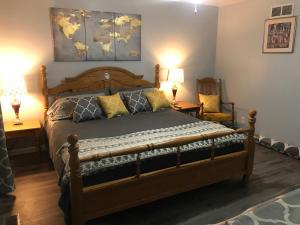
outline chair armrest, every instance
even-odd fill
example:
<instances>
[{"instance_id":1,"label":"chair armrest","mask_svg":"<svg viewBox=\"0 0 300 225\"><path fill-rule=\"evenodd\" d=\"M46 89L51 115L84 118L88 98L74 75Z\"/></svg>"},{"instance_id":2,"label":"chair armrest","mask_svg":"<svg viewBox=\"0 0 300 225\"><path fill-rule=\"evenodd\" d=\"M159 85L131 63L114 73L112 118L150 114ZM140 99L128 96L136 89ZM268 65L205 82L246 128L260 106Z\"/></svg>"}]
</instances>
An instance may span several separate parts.
<instances>
[{"instance_id":1,"label":"chair armrest","mask_svg":"<svg viewBox=\"0 0 300 225\"><path fill-rule=\"evenodd\" d=\"M235 103L233 102L221 102L222 105L231 105L231 110L232 120L233 122L232 121L233 125L231 126L234 126L235 114Z\"/></svg>"}]
</instances>

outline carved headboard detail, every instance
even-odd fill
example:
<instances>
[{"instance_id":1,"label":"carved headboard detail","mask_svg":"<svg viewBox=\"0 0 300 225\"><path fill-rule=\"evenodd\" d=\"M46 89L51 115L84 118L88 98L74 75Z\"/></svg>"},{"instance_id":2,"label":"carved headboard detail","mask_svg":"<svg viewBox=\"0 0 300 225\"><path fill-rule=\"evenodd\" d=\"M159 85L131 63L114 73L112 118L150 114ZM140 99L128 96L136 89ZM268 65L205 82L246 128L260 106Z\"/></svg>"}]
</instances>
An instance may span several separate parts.
<instances>
[{"instance_id":1,"label":"carved headboard detail","mask_svg":"<svg viewBox=\"0 0 300 225\"><path fill-rule=\"evenodd\" d=\"M155 81L156 82L152 83L143 79L143 75L137 75L125 69L116 67L99 67L88 70L74 77L70 77L66 78L58 85L52 88L48 88L47 83L47 75L46 66L43 65L41 68L42 84L41 82L44 99L45 114L49 107L49 97L55 97L62 93L69 92L79 92L94 91L107 88L118 88L122 89L138 87L160 87L159 76L160 66L158 65L155 66Z\"/></svg>"}]
</instances>

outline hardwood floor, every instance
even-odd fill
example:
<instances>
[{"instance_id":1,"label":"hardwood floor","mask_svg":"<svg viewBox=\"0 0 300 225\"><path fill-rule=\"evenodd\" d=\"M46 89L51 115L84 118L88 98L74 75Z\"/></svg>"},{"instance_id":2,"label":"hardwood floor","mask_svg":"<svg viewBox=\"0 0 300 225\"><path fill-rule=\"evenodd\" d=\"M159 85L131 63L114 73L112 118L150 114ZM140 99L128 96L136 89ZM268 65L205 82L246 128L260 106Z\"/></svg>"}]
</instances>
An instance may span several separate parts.
<instances>
[{"instance_id":1,"label":"hardwood floor","mask_svg":"<svg viewBox=\"0 0 300 225\"><path fill-rule=\"evenodd\" d=\"M215 223L234 216L259 203L269 199L294 187L300 185L300 161L288 157L259 146L257 146L254 172L248 187L242 188L237 181L233 180L224 182L179 195L153 203L138 207L105 217L101 219L89 222L88 225L118 225L122 224L139 225L201 225ZM58 179L50 163L46 162L42 164L33 164L34 156L29 156L17 159L13 162L16 173L16 190L12 195L4 197L0 197L0 214L6 213L11 214L20 214L21 225L64 225L62 213L57 205L59 194L59 188L57 184ZM19 167L20 164L26 166Z\"/></svg>"}]
</instances>

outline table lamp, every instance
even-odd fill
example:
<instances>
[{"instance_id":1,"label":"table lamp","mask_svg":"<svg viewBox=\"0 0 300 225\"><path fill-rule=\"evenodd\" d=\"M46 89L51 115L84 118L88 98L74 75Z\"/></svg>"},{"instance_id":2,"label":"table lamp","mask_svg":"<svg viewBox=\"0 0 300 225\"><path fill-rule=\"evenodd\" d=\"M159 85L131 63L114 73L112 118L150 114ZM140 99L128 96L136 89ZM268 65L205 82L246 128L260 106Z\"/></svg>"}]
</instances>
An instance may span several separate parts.
<instances>
[{"instance_id":1,"label":"table lamp","mask_svg":"<svg viewBox=\"0 0 300 225\"><path fill-rule=\"evenodd\" d=\"M19 113L21 104L21 97L25 95L26 93L26 87L25 83L24 78L23 76L11 76L13 77L5 78L4 79L3 95L5 96L8 96L12 98L11 104L13 109L15 113L16 119L14 123L14 125L19 125L23 124L20 119L19 117Z\"/></svg>"},{"instance_id":2,"label":"table lamp","mask_svg":"<svg viewBox=\"0 0 300 225\"><path fill-rule=\"evenodd\" d=\"M168 82L172 83L173 84L172 91L173 95L173 99L171 104L176 105L176 96L178 88L177 85L183 83L184 81L184 70L181 68L174 68L169 70L168 78Z\"/></svg>"}]
</instances>

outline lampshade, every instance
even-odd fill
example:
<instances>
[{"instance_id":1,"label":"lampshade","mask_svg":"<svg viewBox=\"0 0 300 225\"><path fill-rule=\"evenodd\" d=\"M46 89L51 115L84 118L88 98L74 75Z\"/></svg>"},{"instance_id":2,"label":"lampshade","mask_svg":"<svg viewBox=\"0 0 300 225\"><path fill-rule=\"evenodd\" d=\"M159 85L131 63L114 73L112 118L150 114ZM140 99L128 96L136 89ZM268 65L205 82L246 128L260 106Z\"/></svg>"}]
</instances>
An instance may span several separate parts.
<instances>
[{"instance_id":1,"label":"lampshade","mask_svg":"<svg viewBox=\"0 0 300 225\"><path fill-rule=\"evenodd\" d=\"M174 69L170 69L168 77L168 82L179 84L183 83L184 81L184 70L181 68L172 68Z\"/></svg>"},{"instance_id":2,"label":"lampshade","mask_svg":"<svg viewBox=\"0 0 300 225\"><path fill-rule=\"evenodd\" d=\"M24 78L23 76L12 76L10 77L6 77L4 78L3 87L3 95L6 96L18 97L22 96L26 94L26 87L25 83Z\"/></svg>"}]
</instances>

